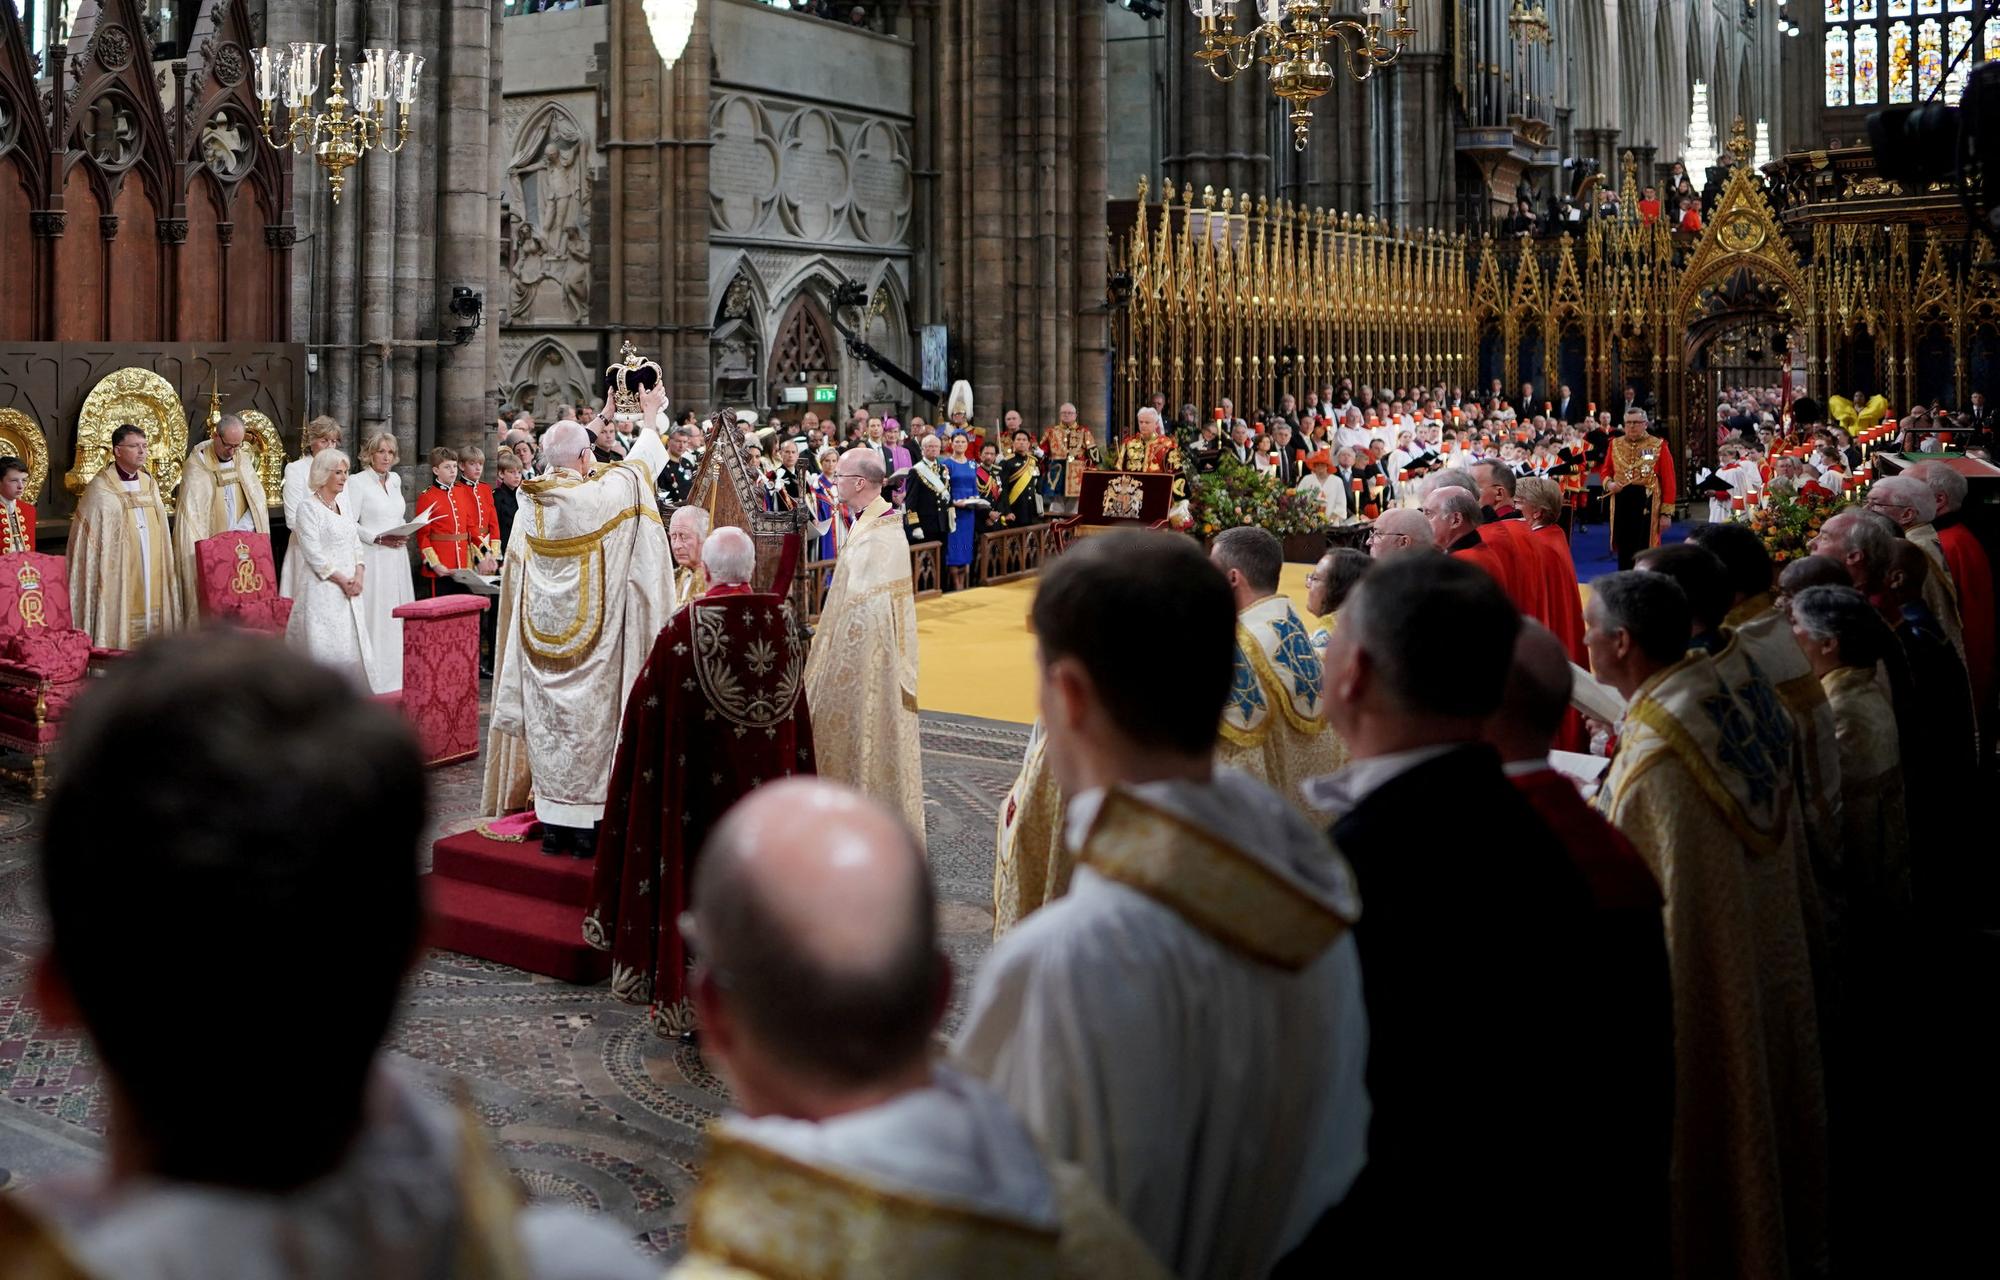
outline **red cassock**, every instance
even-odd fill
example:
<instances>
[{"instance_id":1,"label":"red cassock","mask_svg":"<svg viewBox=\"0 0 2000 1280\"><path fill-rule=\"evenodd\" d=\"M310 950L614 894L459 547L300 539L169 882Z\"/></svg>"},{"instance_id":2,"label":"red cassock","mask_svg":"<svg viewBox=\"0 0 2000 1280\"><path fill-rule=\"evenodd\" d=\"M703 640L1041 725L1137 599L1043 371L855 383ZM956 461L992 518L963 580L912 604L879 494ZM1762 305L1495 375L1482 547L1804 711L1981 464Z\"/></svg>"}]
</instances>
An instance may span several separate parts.
<instances>
[{"instance_id":1,"label":"red cassock","mask_svg":"<svg viewBox=\"0 0 2000 1280\"><path fill-rule=\"evenodd\" d=\"M1961 524L1952 523L1938 530L1940 545L1958 595L1969 675L1982 724L1990 724L1994 693L1995 633L1995 584L1990 559L1975 535Z\"/></svg>"},{"instance_id":2,"label":"red cassock","mask_svg":"<svg viewBox=\"0 0 2000 1280\"><path fill-rule=\"evenodd\" d=\"M1517 518L1504 518L1480 525L1481 538L1494 547L1498 559L1505 565L1506 575L1499 579L1503 588L1524 616L1544 619L1546 587L1538 553L1530 541L1531 533L1526 520Z\"/></svg>"},{"instance_id":3,"label":"red cassock","mask_svg":"<svg viewBox=\"0 0 2000 1280\"><path fill-rule=\"evenodd\" d=\"M782 600L774 595L719 588L681 609L661 632L627 700L598 838L590 906L584 922L586 942L613 955L613 993L629 1002L651 1004L656 1027L684 1030L688 950L676 923L689 901L695 859L710 831L732 805L759 785L815 771L812 731L803 686L805 644Z\"/></svg>"},{"instance_id":4,"label":"red cassock","mask_svg":"<svg viewBox=\"0 0 2000 1280\"><path fill-rule=\"evenodd\" d=\"M1567 534L1559 525L1551 525L1531 530L1526 542L1536 551L1544 582L1543 613L1538 618L1562 643L1572 662L1589 669L1589 658L1583 643L1584 625L1580 594ZM1572 708L1566 715L1556 745L1562 749L1581 752L1587 749L1588 735L1581 716Z\"/></svg>"}]
</instances>

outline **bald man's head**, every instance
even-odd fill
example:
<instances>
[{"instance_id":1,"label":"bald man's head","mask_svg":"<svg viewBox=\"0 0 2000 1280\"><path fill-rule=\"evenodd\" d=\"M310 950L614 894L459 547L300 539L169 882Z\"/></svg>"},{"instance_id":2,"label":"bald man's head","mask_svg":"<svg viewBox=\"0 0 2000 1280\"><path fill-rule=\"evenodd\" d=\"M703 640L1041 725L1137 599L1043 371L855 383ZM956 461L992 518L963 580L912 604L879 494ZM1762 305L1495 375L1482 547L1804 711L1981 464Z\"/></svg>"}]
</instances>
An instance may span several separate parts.
<instances>
[{"instance_id":1,"label":"bald man's head","mask_svg":"<svg viewBox=\"0 0 2000 1280\"><path fill-rule=\"evenodd\" d=\"M1922 602L1924 586L1932 569L1929 554L1919 545L1906 539L1898 538L1890 543L1887 559L1886 590L1882 593L1888 602L1898 606Z\"/></svg>"},{"instance_id":2,"label":"bald man's head","mask_svg":"<svg viewBox=\"0 0 2000 1280\"><path fill-rule=\"evenodd\" d=\"M937 945L935 900L926 862L908 829L885 809L855 791L818 778L799 778L762 787L732 810L711 836L701 855L693 889L694 947L713 980L709 987L735 1034L716 1034L705 1041L727 1064L740 1095L757 1093L741 1076L762 1069L836 1089L866 1086L922 1063L949 990L949 968Z\"/></svg>"},{"instance_id":3,"label":"bald man's head","mask_svg":"<svg viewBox=\"0 0 2000 1280\"><path fill-rule=\"evenodd\" d=\"M1422 511L1406 508L1393 508L1378 517L1370 545L1371 556L1381 559L1412 551L1430 549L1434 546L1428 522Z\"/></svg>"}]
</instances>

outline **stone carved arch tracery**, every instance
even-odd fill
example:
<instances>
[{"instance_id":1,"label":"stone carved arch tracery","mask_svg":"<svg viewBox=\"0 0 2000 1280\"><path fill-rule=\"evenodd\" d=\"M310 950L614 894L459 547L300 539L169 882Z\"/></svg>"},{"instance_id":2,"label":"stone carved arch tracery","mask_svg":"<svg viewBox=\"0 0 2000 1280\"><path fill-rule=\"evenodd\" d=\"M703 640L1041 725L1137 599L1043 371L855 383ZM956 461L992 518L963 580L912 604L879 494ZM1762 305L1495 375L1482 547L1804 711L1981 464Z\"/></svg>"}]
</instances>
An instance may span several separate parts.
<instances>
[{"instance_id":1,"label":"stone carved arch tracery","mask_svg":"<svg viewBox=\"0 0 2000 1280\"><path fill-rule=\"evenodd\" d=\"M554 337L545 336L530 344L515 363L506 385L509 403L532 412L541 420L559 403L584 404L596 399L596 382L575 353Z\"/></svg>"},{"instance_id":2,"label":"stone carved arch tracery","mask_svg":"<svg viewBox=\"0 0 2000 1280\"><path fill-rule=\"evenodd\" d=\"M810 377L833 377L839 368L839 350L832 329L818 300L809 292L802 291L791 303L777 329L766 383L773 388L798 383L801 372Z\"/></svg>"}]
</instances>

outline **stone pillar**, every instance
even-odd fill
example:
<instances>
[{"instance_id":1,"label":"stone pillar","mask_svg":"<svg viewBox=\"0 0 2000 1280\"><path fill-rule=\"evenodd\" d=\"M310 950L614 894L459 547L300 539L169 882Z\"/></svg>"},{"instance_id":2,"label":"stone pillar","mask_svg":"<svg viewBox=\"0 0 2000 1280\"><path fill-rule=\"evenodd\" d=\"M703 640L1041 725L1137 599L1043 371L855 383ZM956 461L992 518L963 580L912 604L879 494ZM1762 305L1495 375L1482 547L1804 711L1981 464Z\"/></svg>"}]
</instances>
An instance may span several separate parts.
<instances>
[{"instance_id":1,"label":"stone pillar","mask_svg":"<svg viewBox=\"0 0 2000 1280\"><path fill-rule=\"evenodd\" d=\"M1057 406L1068 399L1083 407L1103 404L1105 387L1106 185L1104 7L1056 0L1010 0L1003 4L941 7L935 21L936 39L918 55L933 58L940 105L935 126L938 197L925 236L939 278L942 315L951 332L960 374L973 382L978 420L994 422L1006 407L1017 407L1032 424L1053 421Z\"/></svg>"},{"instance_id":2,"label":"stone pillar","mask_svg":"<svg viewBox=\"0 0 2000 1280\"><path fill-rule=\"evenodd\" d=\"M1178 189L1191 183L1198 197L1204 186L1257 195L1274 194L1269 117L1274 108L1263 66L1256 63L1228 83L1218 81L1194 55L1201 46L1199 26L1184 4L1171 4L1167 11L1167 103L1165 153L1162 158L1162 175ZM1323 114L1316 113L1316 122L1324 123Z\"/></svg>"},{"instance_id":3,"label":"stone pillar","mask_svg":"<svg viewBox=\"0 0 2000 1280\"><path fill-rule=\"evenodd\" d=\"M497 146L500 101L495 68L502 42L502 0L432 0L440 10L446 70L434 84L442 114L436 141L441 150L436 226L439 239L435 292L447 301L454 286L465 285L484 294L488 319L481 334L468 346L447 351L438 370L435 439L444 444L462 444L485 435L493 417L493 390L497 385L497 327L503 306L493 152ZM399 437L408 429L398 423Z\"/></svg>"},{"instance_id":4,"label":"stone pillar","mask_svg":"<svg viewBox=\"0 0 2000 1280\"><path fill-rule=\"evenodd\" d=\"M611 152L612 251L610 324L663 366L673 401L703 403L710 397L708 337L710 325L708 298L710 37L706 11L699 10L686 48L669 74L652 44L640 0L614 0L611 13L611 137L602 144ZM623 337L612 334L614 354Z\"/></svg>"},{"instance_id":5,"label":"stone pillar","mask_svg":"<svg viewBox=\"0 0 2000 1280\"><path fill-rule=\"evenodd\" d=\"M1581 128L1576 131L1576 155L1599 161L1605 183L1615 189L1619 179L1618 146L1619 130L1610 128Z\"/></svg>"}]
</instances>

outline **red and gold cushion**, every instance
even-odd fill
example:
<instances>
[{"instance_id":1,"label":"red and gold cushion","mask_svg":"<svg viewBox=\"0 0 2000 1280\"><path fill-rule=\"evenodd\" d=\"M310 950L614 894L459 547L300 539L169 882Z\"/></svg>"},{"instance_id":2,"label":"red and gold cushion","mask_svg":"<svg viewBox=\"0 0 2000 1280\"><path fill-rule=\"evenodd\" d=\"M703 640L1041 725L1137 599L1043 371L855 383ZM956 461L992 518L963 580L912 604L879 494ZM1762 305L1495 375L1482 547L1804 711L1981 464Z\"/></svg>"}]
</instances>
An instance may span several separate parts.
<instances>
[{"instance_id":1,"label":"red and gold cushion","mask_svg":"<svg viewBox=\"0 0 2000 1280\"><path fill-rule=\"evenodd\" d=\"M73 628L59 629L39 627L15 635L0 652L15 669L59 685L79 680L85 675L93 651L88 633Z\"/></svg>"}]
</instances>

